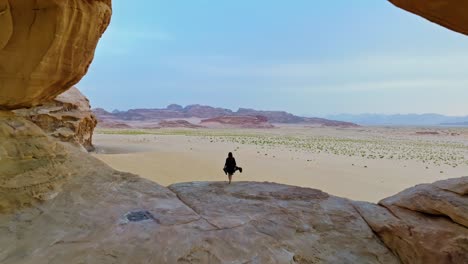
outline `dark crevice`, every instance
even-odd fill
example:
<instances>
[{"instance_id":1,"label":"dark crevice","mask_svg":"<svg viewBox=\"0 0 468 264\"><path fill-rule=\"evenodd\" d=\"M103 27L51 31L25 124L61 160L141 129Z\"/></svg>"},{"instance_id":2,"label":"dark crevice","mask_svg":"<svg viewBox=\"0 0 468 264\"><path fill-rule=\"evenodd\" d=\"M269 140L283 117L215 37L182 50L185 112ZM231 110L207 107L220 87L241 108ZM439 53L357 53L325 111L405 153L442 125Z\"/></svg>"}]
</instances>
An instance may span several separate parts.
<instances>
[{"instance_id":1,"label":"dark crevice","mask_svg":"<svg viewBox=\"0 0 468 264\"><path fill-rule=\"evenodd\" d=\"M432 185L435 187L440 190L449 192L457 195L463 197L467 197L468 195L462 194L452 190L445 188L438 187L437 185Z\"/></svg>"},{"instance_id":2,"label":"dark crevice","mask_svg":"<svg viewBox=\"0 0 468 264\"><path fill-rule=\"evenodd\" d=\"M28 28L28 34L26 35L30 36L32 29L32 28L36 21L37 15L37 11L41 10L38 8L33 8L32 10L34 11L34 15L33 16L32 21ZM37 0L35 0L34 6L37 6Z\"/></svg>"},{"instance_id":3,"label":"dark crevice","mask_svg":"<svg viewBox=\"0 0 468 264\"><path fill-rule=\"evenodd\" d=\"M372 227L372 226L367 220L361 213L357 207L352 203L350 203L352 207L363 220L368 226L372 232L375 236L385 248L387 248L390 253L397 259L402 263L400 256L393 251L382 239L379 235ZM400 220L401 219L397 216L387 208L383 206L381 207L383 207L387 210L395 217ZM377 258L379 257L374 255L379 263L383 263ZM382 205L375 204L375 206L380 206Z\"/></svg>"},{"instance_id":4,"label":"dark crevice","mask_svg":"<svg viewBox=\"0 0 468 264\"><path fill-rule=\"evenodd\" d=\"M195 219L185 222L174 224L164 225L166 224L159 224L162 226L166 227L170 227L184 225L199 221L200 220L204 219L203 218L199 216L199 218Z\"/></svg>"},{"instance_id":5,"label":"dark crevice","mask_svg":"<svg viewBox=\"0 0 468 264\"><path fill-rule=\"evenodd\" d=\"M254 221L258 221L256 219L252 219L244 223L237 225L229 227L221 227L213 223L209 220L206 218L199 212L182 198L178 193L173 190L169 188L166 189L168 189L173 193L175 194L178 199L179 200L185 205L191 209L199 218L188 222L189 223L197 221L202 219L215 228L214 230L218 230L218 231L222 230L226 230L238 228L249 224ZM182 224L178 224L176 225L180 225Z\"/></svg>"},{"instance_id":6,"label":"dark crevice","mask_svg":"<svg viewBox=\"0 0 468 264\"><path fill-rule=\"evenodd\" d=\"M394 213L390 207L384 204L378 204L378 206L380 206L384 208L392 215L396 218L401 221L402 220L399 216Z\"/></svg>"},{"instance_id":7,"label":"dark crevice","mask_svg":"<svg viewBox=\"0 0 468 264\"><path fill-rule=\"evenodd\" d=\"M166 188L169 190L173 193L174 193L178 200L180 201L186 206L191 209L194 213L202 219L204 220L212 226L218 230L223 229L218 226L212 223L207 219L203 216L194 208L182 199L179 194L170 188Z\"/></svg>"},{"instance_id":8,"label":"dark crevice","mask_svg":"<svg viewBox=\"0 0 468 264\"><path fill-rule=\"evenodd\" d=\"M446 214L439 211L437 212L439 213L433 213L425 212L420 210L416 210L403 206L397 205L393 205L401 209L407 210L412 212L421 214L425 217L430 218L442 218L447 220L454 224L461 226L459 227L467 228L467 227L460 223L459 223L454 219L450 216Z\"/></svg>"}]
</instances>

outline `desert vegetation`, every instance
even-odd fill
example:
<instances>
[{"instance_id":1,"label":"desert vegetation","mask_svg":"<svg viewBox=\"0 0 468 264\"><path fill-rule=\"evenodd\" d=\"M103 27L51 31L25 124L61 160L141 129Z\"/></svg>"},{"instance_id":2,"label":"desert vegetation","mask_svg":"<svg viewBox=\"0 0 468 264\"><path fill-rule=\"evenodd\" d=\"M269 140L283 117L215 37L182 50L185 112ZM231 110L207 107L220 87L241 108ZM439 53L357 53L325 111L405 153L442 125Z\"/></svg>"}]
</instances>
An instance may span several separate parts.
<instances>
[{"instance_id":1,"label":"desert vegetation","mask_svg":"<svg viewBox=\"0 0 468 264\"><path fill-rule=\"evenodd\" d=\"M280 149L295 152L299 151L314 154L324 154L353 157L358 157L373 160L383 159L390 160L411 160L434 166L447 165L453 167L464 165L468 167L468 144L466 140L460 140L456 141L443 138L426 138L402 136L375 135L357 136L355 130L334 135L309 135L305 132L284 134L260 130L236 130L182 129L177 130L167 129L160 129L158 130L97 130L101 134L140 135L172 135L192 137L198 137L208 143L233 143L238 145L237 150L243 145L255 146L259 153L265 153L269 150Z\"/></svg>"}]
</instances>

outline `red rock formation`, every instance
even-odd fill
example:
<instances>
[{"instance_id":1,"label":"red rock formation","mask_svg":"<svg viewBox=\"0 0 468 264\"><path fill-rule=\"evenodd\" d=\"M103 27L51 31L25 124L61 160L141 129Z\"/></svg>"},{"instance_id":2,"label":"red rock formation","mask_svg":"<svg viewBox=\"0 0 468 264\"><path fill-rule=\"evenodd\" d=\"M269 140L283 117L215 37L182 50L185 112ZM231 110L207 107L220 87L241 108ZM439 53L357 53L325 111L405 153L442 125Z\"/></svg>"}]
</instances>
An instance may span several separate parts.
<instances>
[{"instance_id":1,"label":"red rock formation","mask_svg":"<svg viewBox=\"0 0 468 264\"><path fill-rule=\"evenodd\" d=\"M274 126L268 122L267 118L263 116L224 116L220 117L213 118L201 120L201 124L211 127L223 127L244 128L273 128Z\"/></svg>"},{"instance_id":2,"label":"red rock formation","mask_svg":"<svg viewBox=\"0 0 468 264\"><path fill-rule=\"evenodd\" d=\"M197 125L189 122L185 120L164 120L160 122L159 121L159 126L163 128L204 128L204 126Z\"/></svg>"},{"instance_id":3,"label":"red rock formation","mask_svg":"<svg viewBox=\"0 0 468 264\"><path fill-rule=\"evenodd\" d=\"M98 127L101 128L119 129L129 129L133 127L125 123L122 123L110 121L103 121L98 123Z\"/></svg>"},{"instance_id":4,"label":"red rock formation","mask_svg":"<svg viewBox=\"0 0 468 264\"><path fill-rule=\"evenodd\" d=\"M283 111L263 111L241 108L236 112L223 108L217 108L209 106L197 105L190 105L184 108L179 105L173 104L164 109L133 109L126 111L117 111L111 113L99 108L94 110L98 118L98 119L107 122L114 120L115 122L138 121L146 121L179 118L204 118L206 119L224 116L238 116L242 117L247 116L262 116L266 117L270 123L291 124L317 125L321 126L340 127L358 127L358 125L352 123L318 118L310 118L297 116Z\"/></svg>"}]
</instances>

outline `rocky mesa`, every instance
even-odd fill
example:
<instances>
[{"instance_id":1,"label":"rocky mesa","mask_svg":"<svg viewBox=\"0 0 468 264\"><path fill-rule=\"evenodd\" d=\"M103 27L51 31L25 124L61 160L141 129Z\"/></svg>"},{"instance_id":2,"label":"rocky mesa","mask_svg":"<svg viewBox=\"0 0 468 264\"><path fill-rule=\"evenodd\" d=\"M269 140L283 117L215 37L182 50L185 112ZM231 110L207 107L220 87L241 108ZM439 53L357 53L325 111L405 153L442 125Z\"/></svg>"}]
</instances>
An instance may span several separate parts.
<instances>
[{"instance_id":1,"label":"rocky mesa","mask_svg":"<svg viewBox=\"0 0 468 264\"><path fill-rule=\"evenodd\" d=\"M125 111L117 111L109 112L101 108L93 109L98 119L103 126L108 126L115 123L130 124L134 127L143 128L146 123L157 123L169 119L202 119L201 122L208 122L205 120L213 120L209 123L227 124L228 122L232 127L243 128L248 128L250 123L256 118L260 117L270 124L264 124L264 128L269 128L273 124L289 124L306 125L330 127L339 127L350 128L359 126L353 123L319 118L314 118L297 116L284 111L265 111L252 109L240 108L236 111L223 108L195 104L184 107L176 104L171 104L165 108L159 109L132 109ZM261 128L261 126L252 124L252 128ZM242 125L242 120L246 121L245 125ZM254 123L258 123L257 119Z\"/></svg>"},{"instance_id":2,"label":"rocky mesa","mask_svg":"<svg viewBox=\"0 0 468 264\"><path fill-rule=\"evenodd\" d=\"M0 263L201 263L464 263L468 257L468 177L447 180L416 186L375 204L356 202L330 195L318 190L268 183L241 182L228 185L222 182L199 182L175 184L167 188L134 175L115 171L78 148L48 135L29 119L6 110L0 112ZM0 33L0 106L4 109L16 109L44 104L69 88L84 75L92 57L96 43L109 21L111 12L110 1L82 0L7 1L0 0L0 23L7 25ZM454 0L446 2L462 3Z\"/></svg>"},{"instance_id":3,"label":"rocky mesa","mask_svg":"<svg viewBox=\"0 0 468 264\"><path fill-rule=\"evenodd\" d=\"M263 116L223 116L219 117L207 119L203 119L200 123L206 126L215 128L220 127L227 128L231 127L236 128L274 128L274 126L269 123L267 118Z\"/></svg>"}]
</instances>

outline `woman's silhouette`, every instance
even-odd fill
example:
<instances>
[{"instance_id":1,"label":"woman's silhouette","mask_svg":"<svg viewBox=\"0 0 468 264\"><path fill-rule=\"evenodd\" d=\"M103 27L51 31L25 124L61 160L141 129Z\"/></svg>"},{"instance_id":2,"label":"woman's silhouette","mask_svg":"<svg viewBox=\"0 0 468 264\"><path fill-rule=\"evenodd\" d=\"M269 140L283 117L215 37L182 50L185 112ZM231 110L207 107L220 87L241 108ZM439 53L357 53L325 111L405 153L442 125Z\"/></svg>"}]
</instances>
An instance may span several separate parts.
<instances>
[{"instance_id":1,"label":"woman's silhouette","mask_svg":"<svg viewBox=\"0 0 468 264\"><path fill-rule=\"evenodd\" d=\"M226 160L226 161L223 171L224 169L225 174L227 174L229 179L229 184L230 184L232 179L232 175L238 170L242 173L242 169L241 167L237 167L236 161L231 152L229 152L228 157Z\"/></svg>"}]
</instances>

